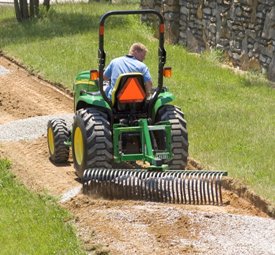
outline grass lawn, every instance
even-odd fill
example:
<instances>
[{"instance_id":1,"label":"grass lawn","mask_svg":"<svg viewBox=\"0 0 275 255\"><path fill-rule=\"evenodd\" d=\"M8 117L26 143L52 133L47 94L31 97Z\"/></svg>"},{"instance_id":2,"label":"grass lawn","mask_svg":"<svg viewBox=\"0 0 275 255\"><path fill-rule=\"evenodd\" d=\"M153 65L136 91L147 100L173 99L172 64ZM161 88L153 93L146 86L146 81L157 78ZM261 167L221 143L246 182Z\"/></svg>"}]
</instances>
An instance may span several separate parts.
<instances>
[{"instance_id":1,"label":"grass lawn","mask_svg":"<svg viewBox=\"0 0 275 255\"><path fill-rule=\"evenodd\" d=\"M81 249L73 229L70 224L66 223L70 219L70 215L64 210L60 208L52 198L31 193L22 185L18 184L14 177L9 171L10 163L4 159L0 159L0 235L1 250L0 254L85 254Z\"/></svg>"},{"instance_id":2,"label":"grass lawn","mask_svg":"<svg viewBox=\"0 0 275 255\"><path fill-rule=\"evenodd\" d=\"M198 56L189 53L183 48L179 46L167 45L167 65L173 67L173 77L165 82L169 89L176 94L176 103L185 113L188 125L190 148L190 156L209 168L227 170L230 176L237 178L251 187L255 192L275 203L275 169L274 165L275 139L275 92L261 76L255 74L237 75L231 70L220 67L215 58L215 54L205 54ZM79 71L97 67L98 31L98 21L100 16L107 11L115 9L138 9L139 5L113 5L98 3L93 4L57 5L53 6L47 16L41 19L19 24L15 21L13 9L0 7L0 49L10 56L14 57L24 63L28 68L50 80L61 83L71 88L75 75ZM106 22L105 31L105 49L107 56L107 63L114 57L127 53L129 46L136 41L141 41L150 49L145 62L149 65L155 84L157 80L157 41L153 36L151 29L140 23L137 16L130 17L112 17Z\"/></svg>"}]
</instances>

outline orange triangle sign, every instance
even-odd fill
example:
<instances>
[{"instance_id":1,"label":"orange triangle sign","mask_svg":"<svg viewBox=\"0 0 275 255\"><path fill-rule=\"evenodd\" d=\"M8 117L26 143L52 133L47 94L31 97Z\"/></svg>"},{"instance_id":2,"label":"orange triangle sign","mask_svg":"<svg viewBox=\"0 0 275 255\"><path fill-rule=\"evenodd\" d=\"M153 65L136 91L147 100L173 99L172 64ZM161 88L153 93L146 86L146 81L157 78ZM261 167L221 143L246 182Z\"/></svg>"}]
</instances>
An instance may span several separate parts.
<instances>
[{"instance_id":1,"label":"orange triangle sign","mask_svg":"<svg viewBox=\"0 0 275 255\"><path fill-rule=\"evenodd\" d=\"M137 102L141 102L143 101L145 97L145 93L136 77L131 77L129 78L128 78L124 87L120 92L118 96L118 98L119 102L124 103Z\"/></svg>"}]
</instances>

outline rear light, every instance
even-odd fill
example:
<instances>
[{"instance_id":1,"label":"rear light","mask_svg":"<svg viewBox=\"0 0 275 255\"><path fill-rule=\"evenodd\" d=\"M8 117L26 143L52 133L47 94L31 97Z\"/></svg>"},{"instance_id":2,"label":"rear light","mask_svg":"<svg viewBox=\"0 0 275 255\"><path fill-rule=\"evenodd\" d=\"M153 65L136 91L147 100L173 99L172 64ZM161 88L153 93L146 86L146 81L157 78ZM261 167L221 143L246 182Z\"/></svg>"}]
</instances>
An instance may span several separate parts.
<instances>
[{"instance_id":1,"label":"rear light","mask_svg":"<svg viewBox=\"0 0 275 255\"><path fill-rule=\"evenodd\" d=\"M165 27L163 23L159 25L159 31L160 33L164 33Z\"/></svg>"},{"instance_id":2,"label":"rear light","mask_svg":"<svg viewBox=\"0 0 275 255\"><path fill-rule=\"evenodd\" d=\"M100 36L104 35L104 25L100 25L99 30L99 35L102 35Z\"/></svg>"},{"instance_id":3,"label":"rear light","mask_svg":"<svg viewBox=\"0 0 275 255\"><path fill-rule=\"evenodd\" d=\"M97 80L99 78L99 74L98 70L90 70L90 80Z\"/></svg>"},{"instance_id":4,"label":"rear light","mask_svg":"<svg viewBox=\"0 0 275 255\"><path fill-rule=\"evenodd\" d=\"M163 72L163 76L168 78L172 76L172 68L170 67L164 67Z\"/></svg>"},{"instance_id":5,"label":"rear light","mask_svg":"<svg viewBox=\"0 0 275 255\"><path fill-rule=\"evenodd\" d=\"M125 85L122 89L118 95L118 101L121 103L131 103L142 102L145 98L146 95L137 78L133 77L129 77L131 78L128 78Z\"/></svg>"}]
</instances>

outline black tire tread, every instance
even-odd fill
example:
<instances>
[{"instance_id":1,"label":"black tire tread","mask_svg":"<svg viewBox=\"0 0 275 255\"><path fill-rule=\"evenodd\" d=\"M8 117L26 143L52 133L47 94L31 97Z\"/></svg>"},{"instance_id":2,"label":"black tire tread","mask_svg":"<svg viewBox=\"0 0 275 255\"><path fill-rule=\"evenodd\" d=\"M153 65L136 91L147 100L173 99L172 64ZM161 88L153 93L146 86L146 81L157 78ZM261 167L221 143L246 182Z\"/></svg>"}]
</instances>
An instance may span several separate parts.
<instances>
[{"instance_id":1,"label":"black tire tread","mask_svg":"<svg viewBox=\"0 0 275 255\"><path fill-rule=\"evenodd\" d=\"M157 116L156 121L169 121L172 125L171 135L172 151L174 155L173 159L171 161L167 162L169 166L169 169L185 169L187 164L188 152L188 137L186 121L182 112L178 107L171 105L166 105L159 109Z\"/></svg>"},{"instance_id":2,"label":"black tire tread","mask_svg":"<svg viewBox=\"0 0 275 255\"><path fill-rule=\"evenodd\" d=\"M86 132L87 151L83 153L87 153L86 156L85 169L92 168L112 168L112 161L113 157L112 153L113 149L112 140L112 135L110 125L108 118L106 114L96 109L92 108L85 109L80 109L76 114L83 120ZM83 172L79 173L77 172L78 176L82 178ZM76 164L74 168L77 168Z\"/></svg>"},{"instance_id":3,"label":"black tire tread","mask_svg":"<svg viewBox=\"0 0 275 255\"><path fill-rule=\"evenodd\" d=\"M64 143L69 140L70 134L70 132L67 126L66 120L57 118L53 119L48 122L48 128L51 128L53 132L54 140L54 145L55 149L54 154L51 154L50 157L51 161L55 163L65 163L68 161L69 155L69 147Z\"/></svg>"}]
</instances>

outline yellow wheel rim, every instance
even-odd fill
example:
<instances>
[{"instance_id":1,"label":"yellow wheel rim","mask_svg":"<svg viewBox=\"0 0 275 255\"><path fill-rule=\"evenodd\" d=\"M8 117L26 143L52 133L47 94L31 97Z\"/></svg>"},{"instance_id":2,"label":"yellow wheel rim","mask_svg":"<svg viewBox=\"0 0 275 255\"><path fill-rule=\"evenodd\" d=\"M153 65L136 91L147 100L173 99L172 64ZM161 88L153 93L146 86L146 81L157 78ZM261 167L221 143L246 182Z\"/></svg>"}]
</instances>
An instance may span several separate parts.
<instances>
[{"instance_id":1,"label":"yellow wheel rim","mask_svg":"<svg viewBox=\"0 0 275 255\"><path fill-rule=\"evenodd\" d=\"M52 128L48 128L48 143L50 154L53 155L55 151L54 140L54 136Z\"/></svg>"},{"instance_id":2,"label":"yellow wheel rim","mask_svg":"<svg viewBox=\"0 0 275 255\"><path fill-rule=\"evenodd\" d=\"M80 164L81 166L83 159L84 146L83 143L83 138L81 130L78 126L75 130L74 137L74 152L76 160L79 166Z\"/></svg>"}]
</instances>

